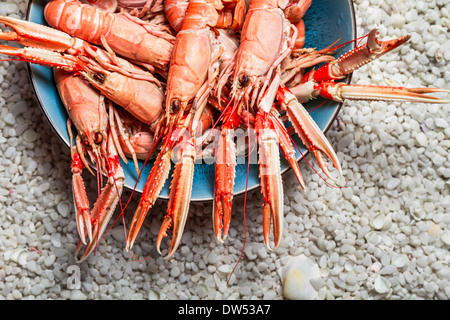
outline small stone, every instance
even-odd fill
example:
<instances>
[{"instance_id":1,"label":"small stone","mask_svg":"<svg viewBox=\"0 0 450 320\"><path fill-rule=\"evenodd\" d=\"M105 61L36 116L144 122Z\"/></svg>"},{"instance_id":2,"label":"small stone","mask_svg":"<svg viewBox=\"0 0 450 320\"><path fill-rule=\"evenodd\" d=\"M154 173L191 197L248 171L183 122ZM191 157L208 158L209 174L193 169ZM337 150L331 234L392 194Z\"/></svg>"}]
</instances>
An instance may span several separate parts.
<instances>
[{"instance_id":1,"label":"small stone","mask_svg":"<svg viewBox=\"0 0 450 320\"><path fill-rule=\"evenodd\" d=\"M405 17L403 15L399 14L393 14L391 17L392 22L392 26L395 28L399 28L400 29L404 26L405 22Z\"/></svg>"},{"instance_id":2,"label":"small stone","mask_svg":"<svg viewBox=\"0 0 450 320\"><path fill-rule=\"evenodd\" d=\"M253 251L253 247L250 245L248 245L244 250L244 251L246 255L249 260L253 260L257 258L257 256Z\"/></svg>"},{"instance_id":3,"label":"small stone","mask_svg":"<svg viewBox=\"0 0 450 320\"><path fill-rule=\"evenodd\" d=\"M450 267L443 267L443 268L437 271L437 275L441 278L443 279L450 280Z\"/></svg>"},{"instance_id":4,"label":"small stone","mask_svg":"<svg viewBox=\"0 0 450 320\"><path fill-rule=\"evenodd\" d=\"M12 126L13 125L17 122L16 121L14 117L11 113L9 113L3 118L5 119L3 119L5 123Z\"/></svg>"},{"instance_id":5,"label":"small stone","mask_svg":"<svg viewBox=\"0 0 450 320\"><path fill-rule=\"evenodd\" d=\"M26 265L27 269L32 272L35 272L36 270L36 262L32 260L33 261L29 261Z\"/></svg>"},{"instance_id":6,"label":"small stone","mask_svg":"<svg viewBox=\"0 0 450 320\"><path fill-rule=\"evenodd\" d=\"M71 205L70 204L68 201L62 201L57 204L57 210L59 214L63 217L67 217L70 212Z\"/></svg>"},{"instance_id":7,"label":"small stone","mask_svg":"<svg viewBox=\"0 0 450 320\"><path fill-rule=\"evenodd\" d=\"M264 293L263 300L273 300L276 296L277 295L275 291L271 290L269 290Z\"/></svg>"},{"instance_id":8,"label":"small stone","mask_svg":"<svg viewBox=\"0 0 450 320\"><path fill-rule=\"evenodd\" d=\"M43 285L41 284L37 284L33 286L31 290L31 294L34 294L32 295L37 296L42 293L43 290L45 289Z\"/></svg>"},{"instance_id":9,"label":"small stone","mask_svg":"<svg viewBox=\"0 0 450 320\"><path fill-rule=\"evenodd\" d=\"M426 212L420 206L415 206L411 208L411 214L414 219L418 221L420 221L425 218L426 214Z\"/></svg>"},{"instance_id":10,"label":"small stone","mask_svg":"<svg viewBox=\"0 0 450 320\"><path fill-rule=\"evenodd\" d=\"M382 238L381 237L378 233L374 232L371 231L365 235L365 237L370 244L376 245L380 242Z\"/></svg>"},{"instance_id":11,"label":"small stone","mask_svg":"<svg viewBox=\"0 0 450 320\"><path fill-rule=\"evenodd\" d=\"M390 178L387 183L386 186L387 189L389 190L393 190L400 185L401 180L397 178Z\"/></svg>"},{"instance_id":12,"label":"small stone","mask_svg":"<svg viewBox=\"0 0 450 320\"><path fill-rule=\"evenodd\" d=\"M1 6L0 13L2 15L8 15L17 12L18 10L17 4L12 2L8 2L4 3L4 1Z\"/></svg>"},{"instance_id":13,"label":"small stone","mask_svg":"<svg viewBox=\"0 0 450 320\"><path fill-rule=\"evenodd\" d=\"M343 151L352 143L354 139L353 134L347 134L347 135L341 138L338 143L337 148L338 151Z\"/></svg>"},{"instance_id":14,"label":"small stone","mask_svg":"<svg viewBox=\"0 0 450 320\"><path fill-rule=\"evenodd\" d=\"M23 137L25 141L29 142L33 142L37 140L39 137L37 133L33 130L32 129L28 129L23 133Z\"/></svg>"},{"instance_id":15,"label":"small stone","mask_svg":"<svg viewBox=\"0 0 450 320\"><path fill-rule=\"evenodd\" d=\"M239 290L240 295L245 296L249 296L251 294L251 290L250 286L246 285L242 286L241 286Z\"/></svg>"},{"instance_id":16,"label":"small stone","mask_svg":"<svg viewBox=\"0 0 450 320\"><path fill-rule=\"evenodd\" d=\"M13 105L12 114L16 116L27 111L29 107L27 102L23 100L17 102Z\"/></svg>"},{"instance_id":17,"label":"small stone","mask_svg":"<svg viewBox=\"0 0 450 320\"><path fill-rule=\"evenodd\" d=\"M392 265L389 265L385 267L380 270L380 274L383 275L387 275L394 274L397 270L397 268L396 267Z\"/></svg>"},{"instance_id":18,"label":"small stone","mask_svg":"<svg viewBox=\"0 0 450 320\"><path fill-rule=\"evenodd\" d=\"M434 119L436 127L445 129L446 128L450 127L449 126L448 122L445 119L441 118L436 118Z\"/></svg>"},{"instance_id":19,"label":"small stone","mask_svg":"<svg viewBox=\"0 0 450 320\"><path fill-rule=\"evenodd\" d=\"M179 276L181 273L180 269L176 266L174 267L170 270L170 275L175 278Z\"/></svg>"},{"instance_id":20,"label":"small stone","mask_svg":"<svg viewBox=\"0 0 450 320\"><path fill-rule=\"evenodd\" d=\"M351 197L351 201L353 205L357 206L360 202L360 197L359 197L355 195L354 195Z\"/></svg>"},{"instance_id":21,"label":"small stone","mask_svg":"<svg viewBox=\"0 0 450 320\"><path fill-rule=\"evenodd\" d=\"M373 217L371 221L371 225L377 230L380 230L383 226L385 222L386 217L383 213L379 213Z\"/></svg>"},{"instance_id":22,"label":"small stone","mask_svg":"<svg viewBox=\"0 0 450 320\"><path fill-rule=\"evenodd\" d=\"M435 125L434 118L430 118L432 117L428 118L425 121L426 126L430 129L434 129Z\"/></svg>"},{"instance_id":23,"label":"small stone","mask_svg":"<svg viewBox=\"0 0 450 320\"><path fill-rule=\"evenodd\" d=\"M450 231L446 231L441 234L441 240L444 244L449 245L450 245Z\"/></svg>"},{"instance_id":24,"label":"small stone","mask_svg":"<svg viewBox=\"0 0 450 320\"><path fill-rule=\"evenodd\" d=\"M374 284L374 288L376 292L383 294L389 292L391 285L389 281L385 278L380 275L378 275L375 279Z\"/></svg>"},{"instance_id":25,"label":"small stone","mask_svg":"<svg viewBox=\"0 0 450 320\"><path fill-rule=\"evenodd\" d=\"M48 256L44 261L44 265L47 267L48 267L52 266L56 259L56 256L52 254Z\"/></svg>"},{"instance_id":26,"label":"small stone","mask_svg":"<svg viewBox=\"0 0 450 320\"><path fill-rule=\"evenodd\" d=\"M428 292L433 293L438 291L438 285L434 282L429 282L424 285L424 289Z\"/></svg>"},{"instance_id":27,"label":"small stone","mask_svg":"<svg viewBox=\"0 0 450 320\"><path fill-rule=\"evenodd\" d=\"M215 252L211 252L208 256L208 263L213 264L215 264L217 260L217 254Z\"/></svg>"},{"instance_id":28,"label":"small stone","mask_svg":"<svg viewBox=\"0 0 450 320\"><path fill-rule=\"evenodd\" d=\"M418 134L417 132L416 139L420 146L426 147L428 144L428 140L427 136L422 132L419 132Z\"/></svg>"},{"instance_id":29,"label":"small stone","mask_svg":"<svg viewBox=\"0 0 450 320\"><path fill-rule=\"evenodd\" d=\"M217 270L221 273L225 275L227 275L231 273L233 268L229 265L221 265Z\"/></svg>"},{"instance_id":30,"label":"small stone","mask_svg":"<svg viewBox=\"0 0 450 320\"><path fill-rule=\"evenodd\" d=\"M125 231L124 231L123 227L119 226L119 227L114 228L111 230L110 231L112 237L119 242L124 242L126 237L125 235Z\"/></svg>"},{"instance_id":31,"label":"small stone","mask_svg":"<svg viewBox=\"0 0 450 320\"><path fill-rule=\"evenodd\" d=\"M160 295L158 291L151 289L148 292L148 299L151 300L158 300L160 299Z\"/></svg>"},{"instance_id":32,"label":"small stone","mask_svg":"<svg viewBox=\"0 0 450 320\"><path fill-rule=\"evenodd\" d=\"M53 234L52 234L50 239L53 246L57 247L57 248L61 247L61 235L59 233L55 233Z\"/></svg>"},{"instance_id":33,"label":"small stone","mask_svg":"<svg viewBox=\"0 0 450 320\"><path fill-rule=\"evenodd\" d=\"M72 290L71 289L70 298L68 299L73 300L87 300L87 296L80 290L76 289Z\"/></svg>"},{"instance_id":34,"label":"small stone","mask_svg":"<svg viewBox=\"0 0 450 320\"><path fill-rule=\"evenodd\" d=\"M310 282L313 287L316 291L319 291L325 284L324 280L321 278L314 278L310 280Z\"/></svg>"},{"instance_id":35,"label":"small stone","mask_svg":"<svg viewBox=\"0 0 450 320\"><path fill-rule=\"evenodd\" d=\"M434 203L430 202L425 202L423 205L424 208L427 213L430 213L434 211L435 207Z\"/></svg>"},{"instance_id":36,"label":"small stone","mask_svg":"<svg viewBox=\"0 0 450 320\"><path fill-rule=\"evenodd\" d=\"M392 259L392 263L395 267L399 268L403 268L407 264L409 260L407 256L403 254L398 254Z\"/></svg>"},{"instance_id":37,"label":"small stone","mask_svg":"<svg viewBox=\"0 0 450 320\"><path fill-rule=\"evenodd\" d=\"M441 233L442 232L440 227L438 226L440 225L435 224L431 224L430 228L428 230L428 234L434 237L439 237Z\"/></svg>"},{"instance_id":38,"label":"small stone","mask_svg":"<svg viewBox=\"0 0 450 320\"><path fill-rule=\"evenodd\" d=\"M312 261L304 255L300 255L292 258L289 264L282 270L283 288L283 294L286 299L295 300L308 300L313 299L317 296L317 292L311 284L311 279L320 278L320 274L318 266Z\"/></svg>"}]
</instances>

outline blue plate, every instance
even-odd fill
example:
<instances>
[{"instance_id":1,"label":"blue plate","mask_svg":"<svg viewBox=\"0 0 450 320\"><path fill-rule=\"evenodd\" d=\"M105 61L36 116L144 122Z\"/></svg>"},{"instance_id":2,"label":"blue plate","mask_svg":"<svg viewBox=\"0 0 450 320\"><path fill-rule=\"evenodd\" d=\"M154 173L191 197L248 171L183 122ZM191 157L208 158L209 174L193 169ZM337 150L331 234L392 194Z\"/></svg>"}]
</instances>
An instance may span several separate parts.
<instances>
[{"instance_id":1,"label":"blue plate","mask_svg":"<svg viewBox=\"0 0 450 320\"><path fill-rule=\"evenodd\" d=\"M312 47L320 49L327 47L338 39L343 43L356 38L356 29L354 8L351 0L314 0L304 18L306 29L306 40L305 47ZM51 68L37 65L29 64L29 72L33 88L43 111L56 133L69 148L70 143L66 125L68 116L59 96L54 80ZM194 178L192 192L191 201L209 201L213 200L214 180L214 165L202 163L195 166ZM340 110L341 104L334 102L318 99L304 105L308 109L312 109L323 103L323 105L311 112L312 117L324 133L329 128ZM127 164L122 163L126 175L125 186L131 190L136 186L136 191L142 192L147 177L154 162L149 162L142 171L141 177L137 184L137 174L131 161ZM47 0L30 0L27 13L27 19L33 22L46 25L43 12ZM245 192L247 175L247 163L237 164L237 172L234 190L236 196ZM260 186L258 164L249 164L248 191ZM300 149L301 153L297 150L296 156L299 160L308 153L296 135L294 135L295 142ZM170 179L168 179L160 195L160 199L168 199ZM340 48L337 52L337 57L354 47L353 41L350 45ZM283 173L290 169L287 163L281 156L282 160L281 164ZM350 84L350 75L344 81ZM144 163L140 162L141 169Z\"/></svg>"}]
</instances>

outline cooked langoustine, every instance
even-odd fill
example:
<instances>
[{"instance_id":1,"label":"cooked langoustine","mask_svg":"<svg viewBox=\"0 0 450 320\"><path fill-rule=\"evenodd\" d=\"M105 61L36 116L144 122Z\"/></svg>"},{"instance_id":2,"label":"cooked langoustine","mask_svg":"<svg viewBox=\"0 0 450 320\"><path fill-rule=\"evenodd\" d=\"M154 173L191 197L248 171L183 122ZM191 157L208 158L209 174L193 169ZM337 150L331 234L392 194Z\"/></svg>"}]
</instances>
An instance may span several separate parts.
<instances>
[{"instance_id":1,"label":"cooked langoustine","mask_svg":"<svg viewBox=\"0 0 450 320\"><path fill-rule=\"evenodd\" d=\"M46 5L44 13L47 22L53 27L66 33L94 44L101 45L106 45L112 49L115 53L142 65L149 65L161 70L167 70L169 64L174 41L175 37L166 31L166 28L155 24L148 23L126 14L113 13L93 7L75 0L53 0Z\"/></svg>"}]
</instances>

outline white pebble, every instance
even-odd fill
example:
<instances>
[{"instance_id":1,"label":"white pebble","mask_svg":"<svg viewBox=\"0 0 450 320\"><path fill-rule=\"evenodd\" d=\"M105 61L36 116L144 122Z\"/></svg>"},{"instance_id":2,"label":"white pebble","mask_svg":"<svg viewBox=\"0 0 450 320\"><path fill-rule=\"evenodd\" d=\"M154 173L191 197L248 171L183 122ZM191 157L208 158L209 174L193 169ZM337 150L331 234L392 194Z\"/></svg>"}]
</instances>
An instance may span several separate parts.
<instances>
[{"instance_id":1,"label":"white pebble","mask_svg":"<svg viewBox=\"0 0 450 320\"><path fill-rule=\"evenodd\" d=\"M52 245L59 248L60 246L61 248L61 235L57 233L55 233L51 235L51 241Z\"/></svg>"},{"instance_id":2,"label":"white pebble","mask_svg":"<svg viewBox=\"0 0 450 320\"><path fill-rule=\"evenodd\" d=\"M76 289L72 290L71 291L70 296L70 300L87 300L87 296L80 290Z\"/></svg>"},{"instance_id":3,"label":"white pebble","mask_svg":"<svg viewBox=\"0 0 450 320\"><path fill-rule=\"evenodd\" d=\"M208 256L208 263L213 264L215 264L217 260L217 254L215 252L211 252Z\"/></svg>"},{"instance_id":4,"label":"white pebble","mask_svg":"<svg viewBox=\"0 0 450 320\"><path fill-rule=\"evenodd\" d=\"M385 214L381 213L379 213L373 217L371 221L371 225L377 230L383 229L382 228L385 222L386 218Z\"/></svg>"},{"instance_id":5,"label":"white pebble","mask_svg":"<svg viewBox=\"0 0 450 320\"><path fill-rule=\"evenodd\" d=\"M16 3L12 2L4 2L1 7L0 14L3 15L9 15L14 13L18 11L18 7Z\"/></svg>"},{"instance_id":6,"label":"white pebble","mask_svg":"<svg viewBox=\"0 0 450 320\"><path fill-rule=\"evenodd\" d=\"M41 294L44 289L44 286L41 284L37 284L32 287L31 292L34 296L39 296L37 295Z\"/></svg>"},{"instance_id":7,"label":"white pebble","mask_svg":"<svg viewBox=\"0 0 450 320\"><path fill-rule=\"evenodd\" d=\"M290 262L282 269L283 294L286 299L295 300L310 300L317 297L317 292L311 284L310 281L315 278L320 278L320 274L318 265L304 255L299 255L291 258Z\"/></svg>"},{"instance_id":8,"label":"white pebble","mask_svg":"<svg viewBox=\"0 0 450 320\"><path fill-rule=\"evenodd\" d=\"M23 133L23 137L25 141L29 142L33 142L37 140L39 136L38 135L34 130L30 129L28 129Z\"/></svg>"},{"instance_id":9,"label":"white pebble","mask_svg":"<svg viewBox=\"0 0 450 320\"><path fill-rule=\"evenodd\" d=\"M180 269L176 266L174 267L170 270L170 275L173 277L178 277L181 273Z\"/></svg>"},{"instance_id":10,"label":"white pebble","mask_svg":"<svg viewBox=\"0 0 450 320\"><path fill-rule=\"evenodd\" d=\"M265 292L263 296L263 300L272 300L277 296L276 292L272 290L269 290Z\"/></svg>"},{"instance_id":11,"label":"white pebble","mask_svg":"<svg viewBox=\"0 0 450 320\"><path fill-rule=\"evenodd\" d=\"M9 113L3 118L5 119L3 119L5 123L12 126L13 125L17 122L16 121L14 117L11 113Z\"/></svg>"},{"instance_id":12,"label":"white pebble","mask_svg":"<svg viewBox=\"0 0 450 320\"><path fill-rule=\"evenodd\" d=\"M440 227L439 226L439 225L433 223L428 230L428 234L433 237L439 237L441 233L442 232Z\"/></svg>"},{"instance_id":13,"label":"white pebble","mask_svg":"<svg viewBox=\"0 0 450 320\"><path fill-rule=\"evenodd\" d=\"M380 275L378 275L375 279L374 284L374 288L376 292L383 294L389 292L391 285L389 281L384 277Z\"/></svg>"},{"instance_id":14,"label":"white pebble","mask_svg":"<svg viewBox=\"0 0 450 320\"><path fill-rule=\"evenodd\" d=\"M399 186L401 182L401 180L397 178L390 178L387 183L386 186L387 189L389 190L393 190Z\"/></svg>"},{"instance_id":15,"label":"white pebble","mask_svg":"<svg viewBox=\"0 0 450 320\"><path fill-rule=\"evenodd\" d=\"M385 267L380 270L380 274L383 275L387 275L394 274L397 270L397 268L396 267L392 265L389 265Z\"/></svg>"},{"instance_id":16,"label":"white pebble","mask_svg":"<svg viewBox=\"0 0 450 320\"><path fill-rule=\"evenodd\" d=\"M116 227L111 230L110 231L111 236L116 240L121 243L123 243L125 240L125 231L123 228L123 226L120 226Z\"/></svg>"},{"instance_id":17,"label":"white pebble","mask_svg":"<svg viewBox=\"0 0 450 320\"><path fill-rule=\"evenodd\" d=\"M398 254L392 259L392 263L395 267L399 268L403 268L409 261L409 260L406 255L402 254Z\"/></svg>"},{"instance_id":18,"label":"white pebble","mask_svg":"<svg viewBox=\"0 0 450 320\"><path fill-rule=\"evenodd\" d=\"M435 118L435 123L436 127L445 129L449 127L449 125L447 121L445 119L441 118Z\"/></svg>"},{"instance_id":19,"label":"white pebble","mask_svg":"<svg viewBox=\"0 0 450 320\"><path fill-rule=\"evenodd\" d=\"M437 275L441 278L443 279L450 280L450 267L443 267L443 268L437 271Z\"/></svg>"},{"instance_id":20,"label":"white pebble","mask_svg":"<svg viewBox=\"0 0 450 320\"><path fill-rule=\"evenodd\" d=\"M424 133L420 132L418 134L417 132L416 139L420 146L426 147L428 144L428 139L426 135Z\"/></svg>"},{"instance_id":21,"label":"white pebble","mask_svg":"<svg viewBox=\"0 0 450 320\"><path fill-rule=\"evenodd\" d=\"M67 201L62 201L58 203L57 206L58 213L63 217L67 217L69 215L71 207L70 203Z\"/></svg>"},{"instance_id":22,"label":"white pebble","mask_svg":"<svg viewBox=\"0 0 450 320\"><path fill-rule=\"evenodd\" d=\"M403 15L399 14L394 14L391 16L392 22L393 27L398 28L402 28L404 26L405 22L405 17Z\"/></svg>"},{"instance_id":23,"label":"white pebble","mask_svg":"<svg viewBox=\"0 0 450 320\"><path fill-rule=\"evenodd\" d=\"M52 266L56 259L56 256L52 254L48 256L44 261L44 265L47 267L48 267Z\"/></svg>"},{"instance_id":24,"label":"white pebble","mask_svg":"<svg viewBox=\"0 0 450 320\"><path fill-rule=\"evenodd\" d=\"M441 240L444 244L449 245L450 245L450 231L446 231L442 233L440 239L441 237Z\"/></svg>"},{"instance_id":25,"label":"white pebble","mask_svg":"<svg viewBox=\"0 0 450 320\"><path fill-rule=\"evenodd\" d=\"M233 268L229 265L221 265L217 270L221 273L225 275L229 274L231 273Z\"/></svg>"}]
</instances>

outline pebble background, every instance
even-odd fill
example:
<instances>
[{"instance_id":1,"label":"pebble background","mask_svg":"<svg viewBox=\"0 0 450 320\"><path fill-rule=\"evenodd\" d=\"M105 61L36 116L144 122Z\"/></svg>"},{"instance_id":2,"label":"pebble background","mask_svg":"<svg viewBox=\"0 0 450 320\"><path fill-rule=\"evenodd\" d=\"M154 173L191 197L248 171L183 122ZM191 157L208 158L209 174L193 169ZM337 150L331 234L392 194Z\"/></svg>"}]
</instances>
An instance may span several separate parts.
<instances>
[{"instance_id":1,"label":"pebble background","mask_svg":"<svg viewBox=\"0 0 450 320\"><path fill-rule=\"evenodd\" d=\"M73 254L78 239L72 203L69 152L53 133L34 98L25 63L1 61L0 70L0 299L283 299L282 269L292 256L305 255L321 273L311 281L318 299L450 299L450 201L449 188L450 166L450 105L371 102L347 102L327 134L340 159L348 185L341 189L328 186L302 161L301 166L308 189L303 193L291 171L282 176L285 186L285 237L277 254L267 252L263 244L260 206L263 199L259 191L249 193L246 214L247 239L242 259L226 285L227 280L240 255L244 243L243 198L235 199L229 239L224 245L218 245L213 236L210 205L193 204L180 246L173 260L165 261L157 254L154 245L166 204L161 201L152 211L153 219L147 219L132 252L137 261L125 250L123 223L116 224L92 256L83 264L76 264ZM411 40L400 48L354 73L353 83L415 87L430 86L450 89L450 2L446 0L409 1L403 0L355 0L359 37L378 26L382 38L389 39L410 33ZM1 0L0 14L20 18L25 16L26 3L18 0ZM96 180L86 175L90 196L95 198ZM128 199L130 193L126 191L122 199Z\"/></svg>"}]
</instances>

